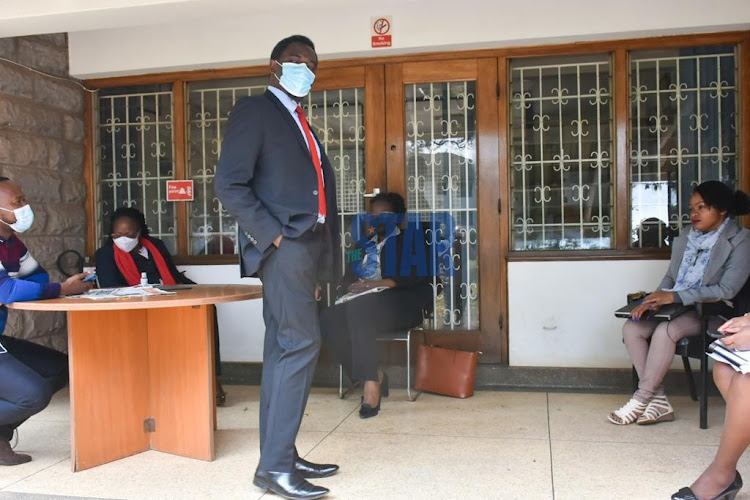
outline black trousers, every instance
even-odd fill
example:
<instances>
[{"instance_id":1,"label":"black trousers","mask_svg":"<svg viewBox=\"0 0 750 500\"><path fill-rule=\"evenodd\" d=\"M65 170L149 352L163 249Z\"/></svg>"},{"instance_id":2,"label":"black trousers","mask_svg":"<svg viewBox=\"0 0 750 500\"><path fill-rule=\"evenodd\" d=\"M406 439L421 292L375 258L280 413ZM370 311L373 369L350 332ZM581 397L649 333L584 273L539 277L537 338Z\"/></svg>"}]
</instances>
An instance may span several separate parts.
<instances>
[{"instance_id":1,"label":"black trousers","mask_svg":"<svg viewBox=\"0 0 750 500\"><path fill-rule=\"evenodd\" d=\"M66 385L68 381L68 357L62 353L27 341L6 336L0 336L0 342L9 352L0 355L0 439L11 440L14 430L30 417L46 408L53 394Z\"/></svg>"},{"instance_id":2,"label":"black trousers","mask_svg":"<svg viewBox=\"0 0 750 500\"><path fill-rule=\"evenodd\" d=\"M360 381L378 381L376 338L379 333L393 332L414 327L422 323L422 310L432 299L432 290L429 284L409 288L393 288L376 293L365 295L342 304L330 307L322 312L320 321L322 334L327 346L331 349L344 371L351 380Z\"/></svg>"},{"instance_id":3,"label":"black trousers","mask_svg":"<svg viewBox=\"0 0 750 500\"><path fill-rule=\"evenodd\" d=\"M292 472L294 468L296 438L307 401L321 344L317 303L314 296L318 266L324 248L325 230L311 230L296 238L282 238L279 248L271 249L259 272L263 287L263 314L266 327L264 349L260 404L260 443L261 453L259 469L277 472Z\"/></svg>"}]
</instances>

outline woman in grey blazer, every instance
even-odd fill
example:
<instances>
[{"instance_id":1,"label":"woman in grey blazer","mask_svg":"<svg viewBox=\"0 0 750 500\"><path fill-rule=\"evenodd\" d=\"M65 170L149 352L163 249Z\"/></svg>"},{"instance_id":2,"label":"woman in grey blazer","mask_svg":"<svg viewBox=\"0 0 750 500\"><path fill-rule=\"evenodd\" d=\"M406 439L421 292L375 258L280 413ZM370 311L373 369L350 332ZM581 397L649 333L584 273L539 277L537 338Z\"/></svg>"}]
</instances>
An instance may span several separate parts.
<instances>
[{"instance_id":1,"label":"woman in grey blazer","mask_svg":"<svg viewBox=\"0 0 750 500\"><path fill-rule=\"evenodd\" d=\"M750 231L739 226L734 220L734 216L750 213L750 198L741 191L734 191L720 181L707 181L696 187L690 199L689 207L692 226L674 240L669 268L657 290L647 296L640 305L633 310L623 329L623 337L630 358L639 376L639 387L625 405L609 414L609 421L618 425L627 425L635 422L642 425L674 420L674 412L666 397L662 381L673 360L677 342L685 337L699 334L701 324L696 312L691 310L669 321L659 322L642 318L645 312L671 303L693 304L700 301L734 298L750 276Z\"/></svg>"}]
</instances>

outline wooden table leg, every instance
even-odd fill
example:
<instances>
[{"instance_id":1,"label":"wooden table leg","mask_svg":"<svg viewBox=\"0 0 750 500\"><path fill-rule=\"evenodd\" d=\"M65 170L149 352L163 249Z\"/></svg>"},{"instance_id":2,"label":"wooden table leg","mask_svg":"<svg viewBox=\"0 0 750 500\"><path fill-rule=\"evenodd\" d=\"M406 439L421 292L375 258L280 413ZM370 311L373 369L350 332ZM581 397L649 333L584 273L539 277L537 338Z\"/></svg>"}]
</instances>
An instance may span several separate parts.
<instances>
[{"instance_id":1,"label":"wooden table leg","mask_svg":"<svg viewBox=\"0 0 750 500\"><path fill-rule=\"evenodd\" d=\"M149 415L148 362L146 310L124 310L120 311L90 311L68 312L68 337L70 361L70 390L72 437L71 463L74 471L79 471L132 455L149 449L149 437L144 431L144 419Z\"/></svg>"},{"instance_id":2,"label":"wooden table leg","mask_svg":"<svg viewBox=\"0 0 750 500\"><path fill-rule=\"evenodd\" d=\"M213 306L202 305L148 310L148 339L150 386L150 416L154 419L155 429L150 435L152 449L197 459L214 460L214 380L212 358Z\"/></svg>"}]
</instances>

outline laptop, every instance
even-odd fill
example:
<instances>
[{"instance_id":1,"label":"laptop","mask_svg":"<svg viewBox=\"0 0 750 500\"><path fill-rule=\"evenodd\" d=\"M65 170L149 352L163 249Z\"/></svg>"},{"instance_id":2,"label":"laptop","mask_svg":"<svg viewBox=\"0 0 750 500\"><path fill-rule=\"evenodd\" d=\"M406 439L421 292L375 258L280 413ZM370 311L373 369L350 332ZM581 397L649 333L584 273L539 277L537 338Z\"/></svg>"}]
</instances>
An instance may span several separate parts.
<instances>
[{"instance_id":1,"label":"laptop","mask_svg":"<svg viewBox=\"0 0 750 500\"><path fill-rule=\"evenodd\" d=\"M692 309L692 307L677 303L663 305L659 310L649 310L644 313L642 318L647 319L665 320L670 321L680 315ZM615 311L615 316L619 318L630 318L632 310L642 303L640 301L634 301Z\"/></svg>"}]
</instances>

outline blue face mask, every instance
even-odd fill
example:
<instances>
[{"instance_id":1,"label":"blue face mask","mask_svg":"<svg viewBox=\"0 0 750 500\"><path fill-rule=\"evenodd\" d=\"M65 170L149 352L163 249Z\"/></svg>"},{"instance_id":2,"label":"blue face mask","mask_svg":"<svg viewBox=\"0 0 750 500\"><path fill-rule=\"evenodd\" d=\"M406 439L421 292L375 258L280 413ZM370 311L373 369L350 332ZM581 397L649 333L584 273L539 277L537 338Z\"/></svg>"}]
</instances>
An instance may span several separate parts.
<instances>
[{"instance_id":1,"label":"blue face mask","mask_svg":"<svg viewBox=\"0 0 750 500\"><path fill-rule=\"evenodd\" d=\"M293 63L289 62L281 63L274 61L282 67L282 74L280 78L277 76L280 84L288 93L296 97L304 97L309 93L315 78L315 74L310 70L306 64L302 63Z\"/></svg>"}]
</instances>

